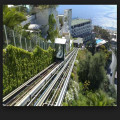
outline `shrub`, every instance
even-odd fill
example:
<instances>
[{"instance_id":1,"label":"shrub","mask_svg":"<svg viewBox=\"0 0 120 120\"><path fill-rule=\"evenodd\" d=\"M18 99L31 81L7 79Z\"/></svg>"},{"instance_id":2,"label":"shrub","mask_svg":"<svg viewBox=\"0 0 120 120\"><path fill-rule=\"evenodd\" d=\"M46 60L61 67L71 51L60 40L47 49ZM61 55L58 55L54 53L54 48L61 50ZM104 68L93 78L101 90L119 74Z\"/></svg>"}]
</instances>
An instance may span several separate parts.
<instances>
[{"instance_id":1,"label":"shrub","mask_svg":"<svg viewBox=\"0 0 120 120\"><path fill-rule=\"evenodd\" d=\"M74 73L71 73L71 77L73 80L74 76Z\"/></svg>"},{"instance_id":2,"label":"shrub","mask_svg":"<svg viewBox=\"0 0 120 120\"><path fill-rule=\"evenodd\" d=\"M39 72L41 71L51 64L54 60L54 50L49 47L48 50L44 50L38 46L37 45L33 52L29 52L24 50L20 48L15 47L11 45L8 45L5 52L5 50L3 50L3 96L7 95L10 92L28 80Z\"/></svg>"}]
</instances>

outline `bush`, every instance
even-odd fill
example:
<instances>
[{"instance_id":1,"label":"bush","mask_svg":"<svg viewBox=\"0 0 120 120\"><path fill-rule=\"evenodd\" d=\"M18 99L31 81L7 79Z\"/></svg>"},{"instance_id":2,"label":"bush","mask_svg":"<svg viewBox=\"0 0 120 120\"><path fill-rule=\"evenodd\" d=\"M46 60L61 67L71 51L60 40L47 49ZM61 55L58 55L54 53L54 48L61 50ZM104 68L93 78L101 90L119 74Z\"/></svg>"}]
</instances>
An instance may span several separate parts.
<instances>
[{"instance_id":1,"label":"bush","mask_svg":"<svg viewBox=\"0 0 120 120\"><path fill-rule=\"evenodd\" d=\"M71 77L73 80L74 76L74 73L71 73Z\"/></svg>"},{"instance_id":2,"label":"bush","mask_svg":"<svg viewBox=\"0 0 120 120\"><path fill-rule=\"evenodd\" d=\"M116 104L114 103L116 103L114 98L108 97L108 96L105 92L101 90L98 90L94 92L92 91L87 91L86 94L82 94L82 91L79 92L79 94L78 99L74 100L70 100L63 103L63 106L115 106Z\"/></svg>"},{"instance_id":3,"label":"bush","mask_svg":"<svg viewBox=\"0 0 120 120\"><path fill-rule=\"evenodd\" d=\"M77 66L77 63L75 61L74 66Z\"/></svg>"},{"instance_id":4,"label":"bush","mask_svg":"<svg viewBox=\"0 0 120 120\"><path fill-rule=\"evenodd\" d=\"M52 63L54 62L54 50L49 47L48 50L44 50L37 46L36 47L33 52L29 52L24 50L20 48L15 47L11 45L8 45L5 52L5 49L3 52L3 96L7 95L10 92L28 80L39 72L46 68L48 66Z\"/></svg>"}]
</instances>

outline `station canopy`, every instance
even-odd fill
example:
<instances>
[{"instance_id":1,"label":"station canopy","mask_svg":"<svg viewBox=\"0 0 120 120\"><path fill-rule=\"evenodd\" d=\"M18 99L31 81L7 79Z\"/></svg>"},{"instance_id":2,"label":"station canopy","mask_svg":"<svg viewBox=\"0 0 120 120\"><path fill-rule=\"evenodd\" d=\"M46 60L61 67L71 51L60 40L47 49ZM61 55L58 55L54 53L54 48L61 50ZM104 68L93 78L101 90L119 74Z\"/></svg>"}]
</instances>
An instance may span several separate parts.
<instances>
[{"instance_id":1,"label":"station canopy","mask_svg":"<svg viewBox=\"0 0 120 120\"><path fill-rule=\"evenodd\" d=\"M71 27L72 26L84 23L92 21L89 19L73 19L71 23Z\"/></svg>"},{"instance_id":2,"label":"station canopy","mask_svg":"<svg viewBox=\"0 0 120 120\"><path fill-rule=\"evenodd\" d=\"M73 43L79 43L77 44L83 43L83 38L77 38L77 40L73 40Z\"/></svg>"},{"instance_id":3,"label":"station canopy","mask_svg":"<svg viewBox=\"0 0 120 120\"><path fill-rule=\"evenodd\" d=\"M30 24L28 27L28 29L33 30L39 30L41 26L37 24Z\"/></svg>"},{"instance_id":4,"label":"station canopy","mask_svg":"<svg viewBox=\"0 0 120 120\"><path fill-rule=\"evenodd\" d=\"M66 40L63 36L63 38L55 38L55 44L66 44Z\"/></svg>"}]
</instances>

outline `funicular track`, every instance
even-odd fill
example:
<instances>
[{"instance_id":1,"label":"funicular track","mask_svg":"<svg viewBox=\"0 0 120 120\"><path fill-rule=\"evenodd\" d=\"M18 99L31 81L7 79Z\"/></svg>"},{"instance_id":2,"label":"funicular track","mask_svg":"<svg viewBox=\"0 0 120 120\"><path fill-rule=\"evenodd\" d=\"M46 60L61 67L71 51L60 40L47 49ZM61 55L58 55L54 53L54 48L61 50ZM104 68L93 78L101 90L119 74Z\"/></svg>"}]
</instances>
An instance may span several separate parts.
<instances>
[{"instance_id":1,"label":"funicular track","mask_svg":"<svg viewBox=\"0 0 120 120\"><path fill-rule=\"evenodd\" d=\"M47 74L59 64L59 61L58 63L54 63L41 72L39 73L35 76L29 80L19 87L9 94L3 98L3 104L7 105L8 106L12 106L18 101L28 92L30 91L28 90L30 90L42 80Z\"/></svg>"},{"instance_id":2,"label":"funicular track","mask_svg":"<svg viewBox=\"0 0 120 120\"><path fill-rule=\"evenodd\" d=\"M63 100L59 100L59 96L61 93L61 89L62 91L62 98L64 97L65 91L64 93L62 89L64 88L65 89L64 91L66 90L68 82L68 80L70 76L72 69L71 67L73 67L75 59L76 59L76 57L78 49L76 49L71 56L65 64L64 62L64 66L58 70L60 71L57 72L57 74L51 82L46 84L46 86L44 86L44 90L40 91L29 104L26 105L28 106L32 105L30 106L55 106L57 101L58 104L58 101L60 105L62 101ZM67 83L66 85L66 81L67 79ZM69 72L69 76L68 74Z\"/></svg>"},{"instance_id":3,"label":"funicular track","mask_svg":"<svg viewBox=\"0 0 120 120\"><path fill-rule=\"evenodd\" d=\"M51 72L60 65L61 66L63 65L63 61L62 63L60 62L56 62L52 64L42 71L33 77L29 80L13 91L3 98L3 105L6 106L12 106L17 105L17 102L18 104L20 100L24 98L25 95L29 93L29 91L30 91L39 83ZM70 55L74 52L73 51L69 53L66 57L64 62L65 62L69 59ZM35 92L35 95L31 96L29 96L30 101L33 97L34 96L37 94ZM44 85L46 82L43 84Z\"/></svg>"}]
</instances>

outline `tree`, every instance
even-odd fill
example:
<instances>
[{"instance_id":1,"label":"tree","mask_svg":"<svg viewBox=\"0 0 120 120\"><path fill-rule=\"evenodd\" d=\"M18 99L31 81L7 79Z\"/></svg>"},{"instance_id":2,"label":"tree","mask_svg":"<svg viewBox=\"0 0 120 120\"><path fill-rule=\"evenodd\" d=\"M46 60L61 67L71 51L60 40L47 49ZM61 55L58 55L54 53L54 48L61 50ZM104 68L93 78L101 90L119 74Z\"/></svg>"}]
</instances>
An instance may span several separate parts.
<instances>
[{"instance_id":1,"label":"tree","mask_svg":"<svg viewBox=\"0 0 120 120\"><path fill-rule=\"evenodd\" d=\"M107 50L106 46L102 45L99 47L99 51L103 52L105 56L105 60L106 64L105 68L108 68L110 64L112 57L112 52Z\"/></svg>"},{"instance_id":2,"label":"tree","mask_svg":"<svg viewBox=\"0 0 120 120\"><path fill-rule=\"evenodd\" d=\"M82 81L83 83L87 80L91 81L90 82L89 89L90 89L94 90L99 88L101 84L104 80L106 75L105 73L106 73L104 68L105 64L105 57L103 53L101 52L94 54L94 56L92 56L90 52L87 51L87 52L84 59L78 59L79 61L78 71L79 81Z\"/></svg>"},{"instance_id":3,"label":"tree","mask_svg":"<svg viewBox=\"0 0 120 120\"><path fill-rule=\"evenodd\" d=\"M59 21L61 25L62 28L63 25L63 21L61 17L60 16Z\"/></svg>"},{"instance_id":4,"label":"tree","mask_svg":"<svg viewBox=\"0 0 120 120\"><path fill-rule=\"evenodd\" d=\"M91 59L89 63L90 63L89 66L88 80L90 81L90 85L89 88L94 90L99 88L102 82L104 81L106 74L104 67L105 65L105 58L103 53L96 53Z\"/></svg>"},{"instance_id":5,"label":"tree","mask_svg":"<svg viewBox=\"0 0 120 120\"><path fill-rule=\"evenodd\" d=\"M110 41L110 36L109 32L101 27L97 26L96 27L95 25L93 30L96 34L96 37L102 38L106 40Z\"/></svg>"},{"instance_id":6,"label":"tree","mask_svg":"<svg viewBox=\"0 0 120 120\"><path fill-rule=\"evenodd\" d=\"M93 56L95 54L96 50L96 40L94 38L94 40L87 42L86 47L92 54Z\"/></svg>"},{"instance_id":7,"label":"tree","mask_svg":"<svg viewBox=\"0 0 120 120\"><path fill-rule=\"evenodd\" d=\"M82 81L83 83L87 80L90 80L88 79L89 69L89 63L91 59L92 56L90 52L87 51L84 59L80 59L80 56L78 60L79 60L79 64L78 71L79 81Z\"/></svg>"},{"instance_id":8,"label":"tree","mask_svg":"<svg viewBox=\"0 0 120 120\"><path fill-rule=\"evenodd\" d=\"M50 15L49 16L49 26L47 39L50 39L53 43L54 41L56 36L58 36L58 30L56 29L55 31L54 29L56 22L54 18L54 15L52 14Z\"/></svg>"},{"instance_id":9,"label":"tree","mask_svg":"<svg viewBox=\"0 0 120 120\"><path fill-rule=\"evenodd\" d=\"M19 12L15 9L17 8L8 8L7 4L6 6L5 4L3 7L3 24L7 26L8 26L8 27L13 29L15 26L20 25L20 23L26 20L27 19L25 15L23 14L25 13Z\"/></svg>"}]
</instances>

